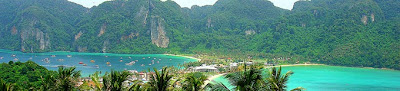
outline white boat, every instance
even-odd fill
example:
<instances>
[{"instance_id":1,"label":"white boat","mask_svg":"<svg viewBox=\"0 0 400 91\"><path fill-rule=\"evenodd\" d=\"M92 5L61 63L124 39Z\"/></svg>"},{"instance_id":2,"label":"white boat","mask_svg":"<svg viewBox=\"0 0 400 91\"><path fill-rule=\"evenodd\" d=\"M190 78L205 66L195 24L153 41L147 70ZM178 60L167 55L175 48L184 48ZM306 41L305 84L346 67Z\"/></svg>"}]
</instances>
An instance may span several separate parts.
<instances>
[{"instance_id":1,"label":"white boat","mask_svg":"<svg viewBox=\"0 0 400 91\"><path fill-rule=\"evenodd\" d=\"M130 66L136 63L135 62L135 61L131 61L131 62L125 64Z\"/></svg>"},{"instance_id":2,"label":"white boat","mask_svg":"<svg viewBox=\"0 0 400 91\"><path fill-rule=\"evenodd\" d=\"M69 58L73 56L71 55L67 55L68 58L69 56Z\"/></svg>"},{"instance_id":3,"label":"white boat","mask_svg":"<svg viewBox=\"0 0 400 91\"><path fill-rule=\"evenodd\" d=\"M19 59L18 58L14 58L14 61L18 61Z\"/></svg>"}]
</instances>

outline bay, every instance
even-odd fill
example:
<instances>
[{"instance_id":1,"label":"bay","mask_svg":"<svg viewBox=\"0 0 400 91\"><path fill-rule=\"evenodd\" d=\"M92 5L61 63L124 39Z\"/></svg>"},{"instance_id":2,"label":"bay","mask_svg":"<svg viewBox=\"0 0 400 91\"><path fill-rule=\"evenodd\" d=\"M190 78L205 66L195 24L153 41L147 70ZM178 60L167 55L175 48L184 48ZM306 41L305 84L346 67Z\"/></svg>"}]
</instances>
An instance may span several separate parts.
<instances>
[{"instance_id":1,"label":"bay","mask_svg":"<svg viewBox=\"0 0 400 91\"><path fill-rule=\"evenodd\" d=\"M336 66L319 65L315 66L296 66L282 67L282 73L285 73L290 70L295 73L289 78L288 84L288 90L293 89L297 87L301 87L306 88L307 91L400 91L400 71L394 70L390 70L363 68L344 67ZM221 77L214 79L214 81L223 83L228 86L231 90L235 86L230 85L227 79L222 76Z\"/></svg>"},{"instance_id":2,"label":"bay","mask_svg":"<svg viewBox=\"0 0 400 91\"><path fill-rule=\"evenodd\" d=\"M186 62L190 62L197 61L196 59L192 59L183 57L173 56L161 54L124 54L102 53L91 53L69 52L59 52L37 53L24 53L17 51L13 51L0 49L0 62L9 63L7 62L12 61L17 62L15 61L25 62L29 60L33 61L38 64L47 68L47 69L56 71L59 66L72 67L76 67L77 70L81 70L82 77L87 77L97 71L101 71L103 74L112 70L118 71L127 70L148 71L149 69L153 70L153 68L159 69L166 66L174 66L178 68L179 64L183 64ZM130 66L126 64L132 62L136 62ZM82 62L82 64L79 63ZM109 64L106 63L109 62Z\"/></svg>"}]
</instances>

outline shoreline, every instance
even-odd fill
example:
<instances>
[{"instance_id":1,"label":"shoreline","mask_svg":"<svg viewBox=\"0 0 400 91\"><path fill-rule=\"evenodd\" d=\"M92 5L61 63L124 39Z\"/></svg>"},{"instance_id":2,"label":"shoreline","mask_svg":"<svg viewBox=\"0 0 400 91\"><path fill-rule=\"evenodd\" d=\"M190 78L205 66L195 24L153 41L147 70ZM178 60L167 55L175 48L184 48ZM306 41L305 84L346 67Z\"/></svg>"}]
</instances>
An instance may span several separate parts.
<instances>
[{"instance_id":1,"label":"shoreline","mask_svg":"<svg viewBox=\"0 0 400 91\"><path fill-rule=\"evenodd\" d=\"M220 74L214 75L207 77L207 80L203 82L205 83L201 86L204 87L209 83L215 79L219 77L227 74L228 73L224 73Z\"/></svg>"},{"instance_id":2,"label":"shoreline","mask_svg":"<svg viewBox=\"0 0 400 91\"><path fill-rule=\"evenodd\" d=\"M196 61L201 61L201 59L200 58L196 58L194 57L181 55L169 54L165 54L163 55L173 56L182 57L198 60Z\"/></svg>"},{"instance_id":3,"label":"shoreline","mask_svg":"<svg viewBox=\"0 0 400 91\"><path fill-rule=\"evenodd\" d=\"M288 65L284 65L270 66L267 67L271 67L281 67L279 66L284 67L297 66L307 66L320 65L326 65L324 64L289 64Z\"/></svg>"}]
</instances>

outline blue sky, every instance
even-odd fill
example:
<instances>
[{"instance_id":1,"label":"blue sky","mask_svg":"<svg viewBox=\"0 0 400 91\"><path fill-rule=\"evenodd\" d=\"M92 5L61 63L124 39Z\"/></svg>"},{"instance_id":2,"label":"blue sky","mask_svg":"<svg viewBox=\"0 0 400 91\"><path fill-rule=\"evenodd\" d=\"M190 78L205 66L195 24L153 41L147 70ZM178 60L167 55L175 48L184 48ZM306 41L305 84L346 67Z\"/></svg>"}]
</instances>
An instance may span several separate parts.
<instances>
[{"instance_id":1,"label":"blue sky","mask_svg":"<svg viewBox=\"0 0 400 91\"><path fill-rule=\"evenodd\" d=\"M200 5L198 6L210 5L214 4L217 0L172 0L176 2L181 6L184 7L191 7L193 5ZM89 8L93 6L96 6L100 4L105 1L109 1L107 0L67 0L75 3L83 5L84 7L88 7ZM292 9L294 2L299 1L297 0L269 0L275 4L273 5L286 9Z\"/></svg>"}]
</instances>

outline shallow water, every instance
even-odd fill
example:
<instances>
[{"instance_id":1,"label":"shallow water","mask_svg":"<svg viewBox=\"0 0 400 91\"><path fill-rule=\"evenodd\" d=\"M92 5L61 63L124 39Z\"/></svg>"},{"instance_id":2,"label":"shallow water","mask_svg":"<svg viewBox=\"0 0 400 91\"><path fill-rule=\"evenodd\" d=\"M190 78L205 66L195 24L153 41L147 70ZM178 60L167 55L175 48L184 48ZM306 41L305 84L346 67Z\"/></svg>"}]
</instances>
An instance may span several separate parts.
<instances>
[{"instance_id":1,"label":"shallow water","mask_svg":"<svg viewBox=\"0 0 400 91\"><path fill-rule=\"evenodd\" d=\"M304 87L308 91L400 91L400 71L390 70L375 69L357 68L348 67L328 66L320 65L318 66L300 66L282 67L283 71L281 72L285 73L290 70L295 73L289 78L287 85L289 90L298 87ZM230 84L222 77L218 77L215 81L219 82L223 82L225 84ZM232 88L235 86L227 86Z\"/></svg>"},{"instance_id":2,"label":"shallow water","mask_svg":"<svg viewBox=\"0 0 400 91\"><path fill-rule=\"evenodd\" d=\"M0 62L5 62L7 63L12 60L17 59L22 62L26 62L27 60L31 60L51 70L57 70L59 65L70 67L75 66L77 69L82 71L81 74L85 77L97 71L101 71L103 74L112 70L116 70L118 71L125 70L129 70L146 71L149 69L153 69L154 67L158 69L167 66L177 66L186 62L192 62L197 60L182 57L172 56L160 54L139 54L141 55L133 54L123 54L101 53L89 53L67 52L60 52L38 53L24 53L16 51L2 50L0 48ZM130 62L135 60L135 64L131 65L125 65ZM88 65L86 66L78 63L81 62ZM47 58L50 62L43 61ZM110 65L105 64L110 61ZM13 53L17 56L12 57ZM72 57L67 57L68 54ZM92 59L96 62L91 62ZM52 57L53 54L56 57ZM152 60L154 60L154 65L152 61ZM143 64L145 66L140 66Z\"/></svg>"}]
</instances>

